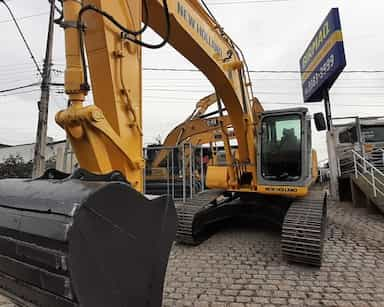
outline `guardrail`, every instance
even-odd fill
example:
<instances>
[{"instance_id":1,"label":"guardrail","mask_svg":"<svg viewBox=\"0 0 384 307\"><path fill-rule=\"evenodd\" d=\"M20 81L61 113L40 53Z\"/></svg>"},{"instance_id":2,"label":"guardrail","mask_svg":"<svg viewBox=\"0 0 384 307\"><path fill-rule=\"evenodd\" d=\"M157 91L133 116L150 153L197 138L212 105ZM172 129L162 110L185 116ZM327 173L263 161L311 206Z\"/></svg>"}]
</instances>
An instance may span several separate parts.
<instances>
[{"instance_id":1,"label":"guardrail","mask_svg":"<svg viewBox=\"0 0 384 307\"><path fill-rule=\"evenodd\" d=\"M360 177L365 180L372 189L374 197L377 197L378 193L382 196L384 196L384 173L370 162L364 157L356 151L352 150L354 170L354 175L356 179Z\"/></svg>"},{"instance_id":2,"label":"guardrail","mask_svg":"<svg viewBox=\"0 0 384 307\"><path fill-rule=\"evenodd\" d=\"M204 191L205 187L206 165L204 161L203 146L194 146L189 143L184 143L176 146L152 146L144 147L143 154L146 160L146 165L143 172L144 182L144 193L159 195L168 194L175 200L181 200L184 202L188 199L192 198L198 192ZM156 155L161 151L165 152L164 159L161 164L155 167L151 165Z\"/></svg>"},{"instance_id":3,"label":"guardrail","mask_svg":"<svg viewBox=\"0 0 384 307\"><path fill-rule=\"evenodd\" d=\"M369 151L366 151L363 153L359 150L350 147L346 147L338 151L337 155L338 175L341 176L348 176L354 174L354 164L352 151L356 152L360 155L365 157L365 159L378 169L384 173L384 150L380 147L376 147Z\"/></svg>"},{"instance_id":4,"label":"guardrail","mask_svg":"<svg viewBox=\"0 0 384 307\"><path fill-rule=\"evenodd\" d=\"M366 158L377 168L381 171L384 172L384 150L381 148L377 148L372 151L368 153L366 153Z\"/></svg>"}]
</instances>

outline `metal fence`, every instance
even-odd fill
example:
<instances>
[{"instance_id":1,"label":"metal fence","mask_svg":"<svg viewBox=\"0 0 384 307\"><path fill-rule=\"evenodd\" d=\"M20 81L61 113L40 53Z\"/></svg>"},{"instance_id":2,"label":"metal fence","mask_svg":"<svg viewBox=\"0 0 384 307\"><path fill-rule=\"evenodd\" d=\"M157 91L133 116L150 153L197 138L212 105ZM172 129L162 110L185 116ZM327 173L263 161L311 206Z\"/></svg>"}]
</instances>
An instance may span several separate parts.
<instances>
[{"instance_id":1,"label":"metal fence","mask_svg":"<svg viewBox=\"0 0 384 307\"><path fill-rule=\"evenodd\" d=\"M149 146L144 148L144 155L146 162L146 166L144 172L144 193L157 195L166 194L170 195L175 200L180 200L185 201L191 198L198 192L204 191L206 166L204 159L204 149L200 146L193 146L190 144L183 144L175 147L159 146ZM159 165L153 165L156 155L161 153L165 156Z\"/></svg>"},{"instance_id":2,"label":"metal fence","mask_svg":"<svg viewBox=\"0 0 384 307\"><path fill-rule=\"evenodd\" d=\"M353 168L355 178L362 178L372 189L374 197L375 197L379 194L384 197L384 173L367 160L364 156L361 155L357 152L353 150L352 152L353 158L353 162L354 170Z\"/></svg>"},{"instance_id":3,"label":"metal fence","mask_svg":"<svg viewBox=\"0 0 384 307\"><path fill-rule=\"evenodd\" d=\"M336 138L336 151L338 170L338 175L342 177L347 177L354 173L354 163L352 150L354 151L363 157L378 169L384 171L383 149L384 147L384 142L381 141L384 134L384 117L341 117L339 118L333 118L332 121L335 131L334 131Z\"/></svg>"},{"instance_id":4,"label":"metal fence","mask_svg":"<svg viewBox=\"0 0 384 307\"><path fill-rule=\"evenodd\" d=\"M382 147L384 145L381 143L372 145L368 143L364 145L371 145L372 148L368 151L364 149L362 150L356 146L352 146L348 147L338 148L337 155L338 170L339 176L345 177L350 175L354 173L355 167L353 158L354 152L358 153L361 156L376 168L383 172L384 172L384 151Z\"/></svg>"},{"instance_id":5,"label":"metal fence","mask_svg":"<svg viewBox=\"0 0 384 307\"><path fill-rule=\"evenodd\" d=\"M159 195L167 194L176 200L186 200L193 197L197 193L203 191L205 186L206 165L204 162L205 149L201 146L193 146L190 144L184 144L174 147L160 146L148 146L143 149L144 157L146 161L146 165L143 173L144 179L144 193L148 194ZM68 143L64 152L60 153L56 162L56 168L65 172L71 173L77 165L76 156ZM158 166L154 167L152 163L156 156L159 152L165 153L165 157Z\"/></svg>"}]
</instances>

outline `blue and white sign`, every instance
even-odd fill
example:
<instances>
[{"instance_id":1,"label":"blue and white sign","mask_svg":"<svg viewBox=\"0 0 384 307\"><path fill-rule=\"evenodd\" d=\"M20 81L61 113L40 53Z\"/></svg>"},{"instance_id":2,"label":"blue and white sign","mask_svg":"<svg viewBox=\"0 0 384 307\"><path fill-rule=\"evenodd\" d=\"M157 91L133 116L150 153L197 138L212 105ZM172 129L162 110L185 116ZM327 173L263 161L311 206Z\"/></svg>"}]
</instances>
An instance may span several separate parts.
<instances>
[{"instance_id":1,"label":"blue and white sign","mask_svg":"<svg viewBox=\"0 0 384 307\"><path fill-rule=\"evenodd\" d=\"M308 46L300 60L300 67L304 100L304 102L317 102L323 100L323 89L330 89L333 84L346 65L343 40L340 20L338 8L332 8Z\"/></svg>"}]
</instances>

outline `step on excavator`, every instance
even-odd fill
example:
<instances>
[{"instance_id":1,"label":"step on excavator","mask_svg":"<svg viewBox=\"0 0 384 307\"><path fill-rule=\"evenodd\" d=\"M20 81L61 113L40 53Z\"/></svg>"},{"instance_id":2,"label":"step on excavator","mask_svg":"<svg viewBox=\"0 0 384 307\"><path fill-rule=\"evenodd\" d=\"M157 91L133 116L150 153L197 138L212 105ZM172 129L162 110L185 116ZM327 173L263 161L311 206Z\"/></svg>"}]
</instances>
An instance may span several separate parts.
<instances>
[{"instance_id":1,"label":"step on excavator","mask_svg":"<svg viewBox=\"0 0 384 307\"><path fill-rule=\"evenodd\" d=\"M308 190L313 178L310 165L311 156L308 117L306 109L298 109L276 113L262 113L262 107L253 94L245 61L236 45L198 0L82 0L63 0L63 19L61 24L65 32L66 65L65 78L65 91L68 96L70 106L56 115L56 121L66 132L81 168L69 175L49 169L42 177L29 180L8 179L0 180L0 289L21 305L50 307L161 306L164 278L170 250L176 231L176 214L172 200L167 197L151 197L142 195L144 162L142 152L142 95L141 82L142 70L141 51L143 47L153 49L160 48L168 43L204 73L213 86L231 121L238 145L238 160L232 156L228 138L224 138L227 165L209 167L207 182L214 190L200 197L193 204L185 204L178 213L177 237L179 241L194 242L199 230L220 216L221 209L232 208L232 204L218 202L216 195L233 193L286 197L291 204L285 219L283 232L284 252L291 260L319 263L324 229L325 204L320 196L312 197ZM164 41L155 44L141 40L141 34L149 27L157 32ZM83 103L92 86L94 106Z\"/></svg>"}]
</instances>

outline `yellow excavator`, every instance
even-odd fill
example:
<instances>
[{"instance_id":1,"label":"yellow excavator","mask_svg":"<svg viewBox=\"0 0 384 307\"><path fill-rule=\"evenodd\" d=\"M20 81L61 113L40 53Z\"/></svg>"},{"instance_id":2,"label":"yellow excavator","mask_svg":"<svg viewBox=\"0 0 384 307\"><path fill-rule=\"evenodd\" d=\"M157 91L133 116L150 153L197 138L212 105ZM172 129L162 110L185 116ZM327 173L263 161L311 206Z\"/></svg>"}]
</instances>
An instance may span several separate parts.
<instances>
[{"instance_id":1,"label":"yellow excavator","mask_svg":"<svg viewBox=\"0 0 384 307\"><path fill-rule=\"evenodd\" d=\"M56 171L47 171L42 177L29 180L8 179L0 180L0 289L24 305L50 307L161 306L164 277L171 245L177 229L177 239L181 242L196 243L200 232L209 224L232 215L234 211L250 207L241 203L219 201L221 194L227 199L238 197L250 200L251 206L257 206L260 196L264 196L271 204L278 198L278 203L289 208L284 219L282 249L288 260L320 265L325 223L325 204L323 196L309 193L309 189L315 177L312 151L309 115L305 108L265 112L253 94L247 67L240 50L199 0L82 0L62 0L63 7L66 59L65 90L69 100L69 108L56 114L56 121L66 132L81 168L69 176ZM221 112L225 109L235 133L238 146L238 160L232 155L228 136L224 138L227 165L209 166L206 183L213 189L182 205L178 213L178 226L173 201L167 197L151 197L142 195L144 162L142 151L142 48L160 48L168 43L204 73L215 89ZM162 42L154 44L142 40L141 35L149 26L163 38ZM95 104L86 107L84 101L91 87Z\"/></svg>"},{"instance_id":2,"label":"yellow excavator","mask_svg":"<svg viewBox=\"0 0 384 307\"><path fill-rule=\"evenodd\" d=\"M161 147L174 147L186 142L195 146L198 145L206 144L222 140L221 125L222 125L226 128L230 128L231 124L230 120L228 116L215 116L220 112L216 110L207 114L206 112L210 106L217 102L217 98L216 94L211 94L199 100L192 114L184 121L171 130L165 138L163 144L159 145ZM157 151L152 163L152 167L159 167L161 163L167 156L169 151L166 149L161 149Z\"/></svg>"},{"instance_id":3,"label":"yellow excavator","mask_svg":"<svg viewBox=\"0 0 384 307\"><path fill-rule=\"evenodd\" d=\"M213 104L217 102L216 94L211 94L199 100L192 114L185 120L170 131L162 144L152 144L146 147L146 165L145 188L146 193L153 194L164 194L171 191L174 197L180 198L183 193L183 187L185 186L187 195L190 195L190 188L193 188L194 193L201 189L201 171L196 170L195 165L201 165L203 156L208 152L208 148L200 149L197 150L196 146L210 145L209 151L213 153L212 157L215 158L215 144L223 141L223 136L221 126L231 129L231 123L228 116L217 116L218 110L207 113L208 108ZM190 172L192 172L196 180L192 180L195 184L190 183L183 186L183 181L187 178L191 179ZM235 137L233 131L229 130L231 140ZM174 189L168 188L171 181ZM186 171L182 177L182 168Z\"/></svg>"}]
</instances>

